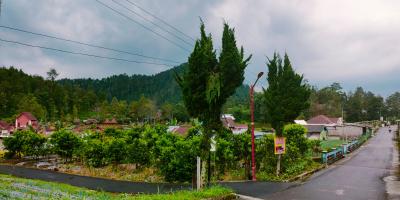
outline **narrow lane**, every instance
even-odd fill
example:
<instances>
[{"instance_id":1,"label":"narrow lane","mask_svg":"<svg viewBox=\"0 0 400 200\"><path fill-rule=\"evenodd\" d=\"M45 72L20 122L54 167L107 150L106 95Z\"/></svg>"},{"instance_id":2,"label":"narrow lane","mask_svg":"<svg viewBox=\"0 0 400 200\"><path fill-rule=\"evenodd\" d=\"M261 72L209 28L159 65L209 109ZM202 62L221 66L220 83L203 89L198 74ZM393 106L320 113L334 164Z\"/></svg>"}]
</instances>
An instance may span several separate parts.
<instances>
[{"instance_id":1,"label":"narrow lane","mask_svg":"<svg viewBox=\"0 0 400 200\"><path fill-rule=\"evenodd\" d=\"M268 194L259 197L266 199L295 200L379 200L383 200L386 198L384 177L388 176L392 167L392 156L394 149L393 135L394 127L392 127L392 133L389 133L389 128L385 127L380 129L375 137L373 138L364 146L350 158L340 162L331 168L313 176L310 180L301 185L273 194Z\"/></svg>"}]
</instances>

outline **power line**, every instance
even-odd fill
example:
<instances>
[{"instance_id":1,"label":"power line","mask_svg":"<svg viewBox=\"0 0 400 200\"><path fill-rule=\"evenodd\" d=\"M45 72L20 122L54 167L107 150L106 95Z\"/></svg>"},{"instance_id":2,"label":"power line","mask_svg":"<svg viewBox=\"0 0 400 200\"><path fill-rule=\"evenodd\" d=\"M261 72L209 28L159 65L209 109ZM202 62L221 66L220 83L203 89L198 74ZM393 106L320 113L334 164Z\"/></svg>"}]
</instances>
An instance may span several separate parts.
<instances>
[{"instance_id":1,"label":"power line","mask_svg":"<svg viewBox=\"0 0 400 200\"><path fill-rule=\"evenodd\" d=\"M0 25L0 28L4 28L7 29L21 32L35 35L45 37L73 43L87 46L116 52L128 54L141 57L157 60L169 62L173 63L177 63L178 64L182 62L179 62L167 59L148 56L136 53L128 52L129 51L120 50L102 46L90 44L72 40L54 36L52 36L40 33L36 33L31 31L26 30L12 27Z\"/></svg>"},{"instance_id":2,"label":"power line","mask_svg":"<svg viewBox=\"0 0 400 200\"><path fill-rule=\"evenodd\" d=\"M15 41L7 40L0 38L0 41L17 44L30 47L38 48L55 51L72 54L98 58L121 61L128 62L143 64L147 64L165 66L170 66L170 65L162 63L158 63L142 61L131 60L119 58L103 56L93 54L89 54L80 52L76 52L65 50L54 48L36 45L29 44L21 42Z\"/></svg>"},{"instance_id":3,"label":"power line","mask_svg":"<svg viewBox=\"0 0 400 200\"><path fill-rule=\"evenodd\" d=\"M148 22L156 26L162 30L170 34L181 41L191 46L191 47L195 46L193 44L188 42L184 39L180 37L174 33L157 24L140 14L124 5L114 0L111 0L115 3L124 8L130 12L138 16Z\"/></svg>"},{"instance_id":4,"label":"power line","mask_svg":"<svg viewBox=\"0 0 400 200\"><path fill-rule=\"evenodd\" d=\"M155 31L139 22L128 16L115 9L104 3L98 0L94 0L96 1L105 7L120 15L137 24L141 26L147 30L168 41L178 47L188 52L190 52L190 50L189 50L177 43L173 41L161 34Z\"/></svg>"},{"instance_id":5,"label":"power line","mask_svg":"<svg viewBox=\"0 0 400 200\"><path fill-rule=\"evenodd\" d=\"M164 24L168 26L178 32L190 39L194 41L196 40L192 37L179 30L179 29L170 24L161 18L158 17L154 14L153 14L145 9L134 3L129 0L125 0L129 3L133 5L138 8L144 12L148 14L154 18L160 21Z\"/></svg>"}]
</instances>

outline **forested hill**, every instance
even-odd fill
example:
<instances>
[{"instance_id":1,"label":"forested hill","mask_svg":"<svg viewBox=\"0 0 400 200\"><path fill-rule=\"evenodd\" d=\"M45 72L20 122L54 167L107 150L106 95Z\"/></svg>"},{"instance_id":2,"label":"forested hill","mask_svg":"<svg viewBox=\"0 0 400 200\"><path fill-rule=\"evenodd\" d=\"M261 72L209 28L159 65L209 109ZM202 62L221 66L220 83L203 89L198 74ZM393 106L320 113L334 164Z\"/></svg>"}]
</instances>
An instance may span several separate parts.
<instances>
[{"instance_id":1,"label":"forested hill","mask_svg":"<svg viewBox=\"0 0 400 200\"><path fill-rule=\"evenodd\" d=\"M123 106L124 101L129 106L132 102L136 102L143 96L155 103L155 109L161 108L165 103L169 103L175 106L179 106L173 110L184 109L182 106L182 95L179 87L175 81L174 76L174 70L178 73L182 73L186 65L181 65L174 68L151 76L141 75L116 75L101 79L64 79L56 81L57 74L54 78L48 77L44 78L40 76L26 74L21 70L11 67L0 67L0 119L6 119L10 122L19 112L26 111L31 112L41 120L73 119L78 117L83 118L90 117L101 109L104 115L116 115L115 108L105 109L105 99L110 106L116 106L111 101L115 96ZM235 106L239 104L247 104L249 87L243 84L230 99L227 104L228 107ZM122 110L128 110L125 105Z\"/></svg>"},{"instance_id":2,"label":"forested hill","mask_svg":"<svg viewBox=\"0 0 400 200\"><path fill-rule=\"evenodd\" d=\"M134 100L138 100L142 95L155 101L159 105L167 102L176 104L182 100L182 93L174 77L175 72L181 73L185 70L186 64L181 65L154 75L126 75L128 74L115 75L101 79L63 79L58 81L59 84L69 86L78 86L83 89L92 90L99 96L105 97L109 102L114 96L119 100L125 100L129 102ZM243 86L237 89L237 93L231 98L237 101L245 101L248 95L249 90L248 86Z\"/></svg>"},{"instance_id":3,"label":"forested hill","mask_svg":"<svg viewBox=\"0 0 400 200\"><path fill-rule=\"evenodd\" d=\"M122 74L118 75L114 75L106 78L98 79L84 78L86 79L63 79L58 81L58 84L72 86L79 86L80 88L93 90L98 96L102 96L110 101L114 96L119 100L125 100L129 102L133 100L138 100L142 95L153 100L158 104L161 104L166 102L175 103L179 102L182 96L180 89L174 78L174 70L179 73L180 73L184 70L185 64L181 65L154 75L141 75L137 74L133 75Z\"/></svg>"}]
</instances>

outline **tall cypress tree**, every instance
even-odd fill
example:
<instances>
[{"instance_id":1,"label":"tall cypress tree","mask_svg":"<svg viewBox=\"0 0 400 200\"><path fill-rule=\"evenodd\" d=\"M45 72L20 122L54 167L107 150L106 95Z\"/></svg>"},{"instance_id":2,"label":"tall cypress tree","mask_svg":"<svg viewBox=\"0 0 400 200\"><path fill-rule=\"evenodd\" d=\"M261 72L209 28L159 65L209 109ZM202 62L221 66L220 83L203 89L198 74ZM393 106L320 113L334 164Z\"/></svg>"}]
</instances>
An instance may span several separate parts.
<instances>
[{"instance_id":1,"label":"tall cypress tree","mask_svg":"<svg viewBox=\"0 0 400 200\"><path fill-rule=\"evenodd\" d=\"M267 67L268 65L268 75L267 79L268 83L268 88L264 90L264 94L266 109L266 113L267 117L271 123L271 125L275 130L277 136L283 136L283 128L285 124L293 122L303 111L309 107L309 97L311 93L309 86L303 82L303 76L296 73L293 69L291 63L287 54L285 54L283 62L279 54L275 53L274 54L273 58L268 60ZM279 174L280 168L280 156L279 154L277 166L277 174Z\"/></svg>"},{"instance_id":2,"label":"tall cypress tree","mask_svg":"<svg viewBox=\"0 0 400 200\"><path fill-rule=\"evenodd\" d=\"M216 52L213 47L211 34L206 35L204 23L201 21L200 32L200 39L197 40L193 51L188 59L188 69L182 76L176 75L176 80L181 88L186 109L191 117L199 119L203 124L204 131L201 146L203 153L203 157L210 156L210 138L222 128L222 124L220 120L223 105L227 100L243 82L244 78L244 71L251 57L244 58L244 49L236 47L236 42L234 34L234 29L230 28L225 22L222 38L222 50L217 60Z\"/></svg>"}]
</instances>

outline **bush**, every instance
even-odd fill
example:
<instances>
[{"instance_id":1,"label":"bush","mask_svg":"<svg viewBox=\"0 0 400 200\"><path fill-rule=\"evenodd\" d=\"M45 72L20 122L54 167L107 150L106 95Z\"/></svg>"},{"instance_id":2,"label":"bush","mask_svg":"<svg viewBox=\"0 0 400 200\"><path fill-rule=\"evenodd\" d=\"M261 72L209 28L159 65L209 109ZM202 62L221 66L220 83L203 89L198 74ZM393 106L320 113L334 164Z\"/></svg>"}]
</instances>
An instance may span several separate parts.
<instances>
[{"instance_id":1,"label":"bush","mask_svg":"<svg viewBox=\"0 0 400 200\"><path fill-rule=\"evenodd\" d=\"M106 149L105 143L98 139L89 139L84 143L83 154L84 160L87 165L93 167L100 167L104 166L108 164L106 157L107 153L107 147Z\"/></svg>"},{"instance_id":2,"label":"bush","mask_svg":"<svg viewBox=\"0 0 400 200\"><path fill-rule=\"evenodd\" d=\"M147 142L143 139L139 138L134 140L127 146L127 152L126 157L127 155L127 161L130 163L134 163L141 166L148 165L150 165L151 155L151 153L147 147Z\"/></svg>"},{"instance_id":3,"label":"bush","mask_svg":"<svg viewBox=\"0 0 400 200\"><path fill-rule=\"evenodd\" d=\"M13 133L13 137L5 138L4 143L5 148L10 153L7 153L6 157L10 158L14 156L22 157L22 155L27 156L33 156L37 158L41 155L45 154L44 149L43 151L44 146L44 142L45 143L47 139L43 136L41 135L28 130L24 131L17 131L14 135Z\"/></svg>"},{"instance_id":4,"label":"bush","mask_svg":"<svg viewBox=\"0 0 400 200\"><path fill-rule=\"evenodd\" d=\"M186 140L180 136L170 135L173 137L165 136L162 138L163 142L159 143L161 145L160 148L159 164L158 165L161 172L164 176L166 181L171 182L177 181L182 182L190 181L196 169L196 157L200 155L200 137L196 136L188 140Z\"/></svg>"},{"instance_id":5,"label":"bush","mask_svg":"<svg viewBox=\"0 0 400 200\"><path fill-rule=\"evenodd\" d=\"M69 131L63 130L61 130L54 133L50 136L50 143L53 145L52 148L54 152L55 153L66 160L71 159L76 151L80 148L81 144L81 139L73 133Z\"/></svg>"},{"instance_id":6,"label":"bush","mask_svg":"<svg viewBox=\"0 0 400 200\"><path fill-rule=\"evenodd\" d=\"M305 127L301 125L297 124L289 124L284 127L283 134L284 132L284 137L286 137L286 143L290 146L294 146L299 149L299 153L301 156L305 156L308 152L309 154L310 146L309 140L306 137L306 133L307 131Z\"/></svg>"},{"instance_id":7,"label":"bush","mask_svg":"<svg viewBox=\"0 0 400 200\"><path fill-rule=\"evenodd\" d=\"M106 150L108 162L116 164L118 164L125 160L126 160L127 154L127 145L124 139L120 138L114 138L110 140L107 147L107 152Z\"/></svg>"}]
</instances>

